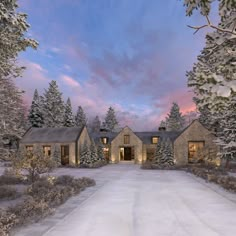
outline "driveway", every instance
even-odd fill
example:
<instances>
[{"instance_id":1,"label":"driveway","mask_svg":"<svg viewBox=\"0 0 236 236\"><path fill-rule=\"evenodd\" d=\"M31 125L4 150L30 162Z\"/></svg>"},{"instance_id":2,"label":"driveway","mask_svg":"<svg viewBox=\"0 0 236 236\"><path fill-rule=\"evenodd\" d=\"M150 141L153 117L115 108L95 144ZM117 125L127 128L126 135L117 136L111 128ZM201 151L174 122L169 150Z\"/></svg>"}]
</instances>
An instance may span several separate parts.
<instances>
[{"instance_id":1,"label":"driveway","mask_svg":"<svg viewBox=\"0 0 236 236\"><path fill-rule=\"evenodd\" d=\"M78 196L72 198L59 208L54 216L48 218L37 224L32 225L18 231L13 235L22 236L32 235L37 236L41 235L48 236L224 236L232 236L236 235L236 199L235 195L229 193L214 184L208 184L204 181L190 174L180 171L171 171L141 170L140 166L132 164L116 164L97 169L70 169L62 168L55 171L54 175L69 174L80 177L85 176L94 178L97 182L97 186L89 188L83 192Z\"/></svg>"}]
</instances>

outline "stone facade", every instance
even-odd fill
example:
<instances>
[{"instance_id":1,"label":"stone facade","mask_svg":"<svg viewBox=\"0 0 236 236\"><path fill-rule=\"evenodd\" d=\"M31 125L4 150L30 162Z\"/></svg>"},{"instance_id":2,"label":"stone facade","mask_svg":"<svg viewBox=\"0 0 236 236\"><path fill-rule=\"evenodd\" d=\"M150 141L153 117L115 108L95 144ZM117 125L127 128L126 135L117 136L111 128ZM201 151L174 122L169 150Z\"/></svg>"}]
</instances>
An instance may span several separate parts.
<instances>
[{"instance_id":1,"label":"stone facade","mask_svg":"<svg viewBox=\"0 0 236 236\"><path fill-rule=\"evenodd\" d=\"M110 159L112 163L119 163L117 162L121 161L121 148L132 148L134 153L133 154L133 158L130 159L137 163L142 163L143 159L143 144L139 137L134 134L132 130L128 127L126 127L112 140L111 145L111 155ZM129 140L127 140L128 142L125 141L125 136L128 137Z\"/></svg>"},{"instance_id":2,"label":"stone facade","mask_svg":"<svg viewBox=\"0 0 236 236\"><path fill-rule=\"evenodd\" d=\"M189 161L189 142L203 142L204 146L206 147L208 151L212 151L215 153L217 152L218 148L214 142L215 137L197 120L196 120L191 124L175 139L174 144L174 157L177 165L184 165L188 163Z\"/></svg>"},{"instance_id":3,"label":"stone facade","mask_svg":"<svg viewBox=\"0 0 236 236\"><path fill-rule=\"evenodd\" d=\"M58 146L60 149L61 161L62 163L62 155L61 151L63 146L69 147L68 163L66 164L72 165L79 164L80 156L80 151L82 146L85 141L90 145L91 144L91 140L86 127L82 129L76 128L69 128L63 127L65 128L32 128L27 131L20 142L20 148L25 148L32 147L33 149L38 145L42 147L42 148L46 147L50 147L51 155L55 146Z\"/></svg>"}]
</instances>

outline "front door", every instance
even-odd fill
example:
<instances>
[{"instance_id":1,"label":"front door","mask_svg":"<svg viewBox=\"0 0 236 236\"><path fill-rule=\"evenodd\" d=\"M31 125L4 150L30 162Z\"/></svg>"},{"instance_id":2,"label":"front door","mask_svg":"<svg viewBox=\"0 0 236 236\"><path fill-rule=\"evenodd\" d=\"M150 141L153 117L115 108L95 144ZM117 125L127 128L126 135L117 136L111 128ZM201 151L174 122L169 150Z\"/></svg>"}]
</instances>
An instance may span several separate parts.
<instances>
[{"instance_id":1,"label":"front door","mask_svg":"<svg viewBox=\"0 0 236 236\"><path fill-rule=\"evenodd\" d=\"M61 148L61 164L64 165L69 165L69 145L62 145Z\"/></svg>"},{"instance_id":2,"label":"front door","mask_svg":"<svg viewBox=\"0 0 236 236\"><path fill-rule=\"evenodd\" d=\"M131 147L125 147L124 150L124 160L127 161L131 160L132 155L130 154L132 154L131 149Z\"/></svg>"}]
</instances>

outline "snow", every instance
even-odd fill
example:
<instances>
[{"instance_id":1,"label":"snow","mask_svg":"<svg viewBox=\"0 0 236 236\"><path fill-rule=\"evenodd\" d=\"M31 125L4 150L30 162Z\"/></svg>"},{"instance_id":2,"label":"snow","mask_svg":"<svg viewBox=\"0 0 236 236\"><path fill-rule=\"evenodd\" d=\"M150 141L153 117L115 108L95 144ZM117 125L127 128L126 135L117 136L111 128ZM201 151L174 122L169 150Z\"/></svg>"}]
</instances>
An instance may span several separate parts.
<instances>
[{"instance_id":1,"label":"snow","mask_svg":"<svg viewBox=\"0 0 236 236\"><path fill-rule=\"evenodd\" d=\"M37 224L30 226L23 231L19 230L14 236L25 236L38 235L36 229L44 227L56 222L43 236L67 236L71 235L94 236L154 236L158 235L193 236L217 236L222 235L227 236L231 236L235 235L236 229L236 196L228 193L219 187L212 184L208 184L190 174L180 171L167 171L141 170L138 165L129 164L114 164L96 170L58 169L54 174L73 174L79 177L85 176L94 178L101 186L86 200L74 207L72 211L62 219L54 217L50 218L37 227ZM70 203L65 203L65 206L71 207ZM90 191L97 186L85 190ZM77 200L81 199L79 194Z\"/></svg>"}]
</instances>

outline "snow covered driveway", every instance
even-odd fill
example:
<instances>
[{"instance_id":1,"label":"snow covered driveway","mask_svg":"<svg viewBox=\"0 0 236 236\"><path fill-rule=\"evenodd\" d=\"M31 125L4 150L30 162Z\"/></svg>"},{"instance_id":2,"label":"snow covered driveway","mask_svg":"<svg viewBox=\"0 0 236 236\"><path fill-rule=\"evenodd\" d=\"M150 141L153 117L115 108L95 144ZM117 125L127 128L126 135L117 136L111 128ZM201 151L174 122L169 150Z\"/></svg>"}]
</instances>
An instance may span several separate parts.
<instances>
[{"instance_id":1,"label":"snow covered driveway","mask_svg":"<svg viewBox=\"0 0 236 236\"><path fill-rule=\"evenodd\" d=\"M232 236L236 235L236 196L229 193L215 185L206 183L190 174L180 171L172 171L140 170L138 165L128 164L119 164L117 165L111 165L98 169L91 170L69 169L58 169L55 174L64 174L69 173L79 177L84 176L92 177L98 182L98 186L87 190L90 194L87 199L75 205L83 195L75 197L73 208L70 202L64 203L64 209L72 207L71 211L63 217L52 216L49 220L43 221L39 224L34 224L22 231L18 231L17 235L72 236L217 236ZM38 230L42 229L45 226L45 230L41 235Z\"/></svg>"}]
</instances>

